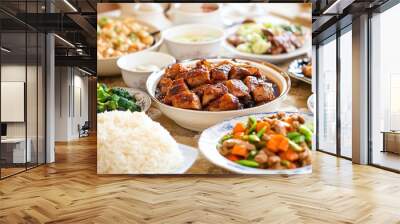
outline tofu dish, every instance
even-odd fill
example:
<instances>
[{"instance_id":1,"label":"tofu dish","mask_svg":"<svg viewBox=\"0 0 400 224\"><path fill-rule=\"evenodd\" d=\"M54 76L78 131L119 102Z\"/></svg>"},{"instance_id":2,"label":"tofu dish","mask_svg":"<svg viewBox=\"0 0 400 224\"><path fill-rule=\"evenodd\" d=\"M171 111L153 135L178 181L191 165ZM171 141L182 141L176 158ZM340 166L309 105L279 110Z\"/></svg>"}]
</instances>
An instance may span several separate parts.
<instances>
[{"instance_id":1,"label":"tofu dish","mask_svg":"<svg viewBox=\"0 0 400 224\"><path fill-rule=\"evenodd\" d=\"M194 65L185 65L181 63L177 63L170 66L166 69L157 86L156 93L156 98L163 103L175 107L185 109L209 111L223 111L244 109L249 108L270 102L277 98L280 93L278 86L271 80L264 76L258 68L246 63L240 63L234 60L225 60L216 64L204 59L199 61Z\"/></svg>"}]
</instances>

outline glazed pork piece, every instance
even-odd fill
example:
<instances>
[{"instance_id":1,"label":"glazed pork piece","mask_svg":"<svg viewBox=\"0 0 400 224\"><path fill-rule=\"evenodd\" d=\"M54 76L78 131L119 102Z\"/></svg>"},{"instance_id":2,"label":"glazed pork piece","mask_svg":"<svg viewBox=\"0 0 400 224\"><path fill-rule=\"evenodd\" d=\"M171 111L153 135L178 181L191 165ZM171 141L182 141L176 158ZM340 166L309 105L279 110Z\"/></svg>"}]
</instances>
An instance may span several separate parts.
<instances>
[{"instance_id":1,"label":"glazed pork piece","mask_svg":"<svg viewBox=\"0 0 400 224\"><path fill-rule=\"evenodd\" d=\"M240 109L241 107L241 105L238 98L233 95L229 93L227 93L225 94L219 98L213 101L207 106L207 110L212 111L223 111Z\"/></svg>"},{"instance_id":2,"label":"glazed pork piece","mask_svg":"<svg viewBox=\"0 0 400 224\"><path fill-rule=\"evenodd\" d=\"M204 68L195 68L186 73L187 74L186 79L187 84L191 87L193 88L204 84L208 84L211 83L209 71Z\"/></svg>"},{"instance_id":3,"label":"glazed pork piece","mask_svg":"<svg viewBox=\"0 0 400 224\"><path fill-rule=\"evenodd\" d=\"M252 91L252 94L254 99L257 103L268 102L269 102L276 98L274 94L274 92L273 85L270 83L262 82L258 84L257 84Z\"/></svg>"},{"instance_id":4,"label":"glazed pork piece","mask_svg":"<svg viewBox=\"0 0 400 224\"><path fill-rule=\"evenodd\" d=\"M217 83L219 84L211 85L207 86L204 90L202 98L202 103L203 105L207 105L210 102L222 96L226 93L228 93L228 88L224 85L221 83Z\"/></svg>"},{"instance_id":5,"label":"glazed pork piece","mask_svg":"<svg viewBox=\"0 0 400 224\"><path fill-rule=\"evenodd\" d=\"M249 90L247 86L240 80L236 79L230 79L232 80L225 81L224 84L227 88L229 92L230 93L235 96L238 97L249 97Z\"/></svg>"},{"instance_id":6,"label":"glazed pork piece","mask_svg":"<svg viewBox=\"0 0 400 224\"><path fill-rule=\"evenodd\" d=\"M211 72L211 80L215 83L228 80L229 76L229 73L232 67L232 65L228 64L223 64L211 69L210 74Z\"/></svg>"},{"instance_id":7,"label":"glazed pork piece","mask_svg":"<svg viewBox=\"0 0 400 224\"><path fill-rule=\"evenodd\" d=\"M169 78L173 80L181 78L185 78L186 74L188 71L188 69L181 64L177 63L175 64L173 64L167 68L165 72L164 77Z\"/></svg>"},{"instance_id":8,"label":"glazed pork piece","mask_svg":"<svg viewBox=\"0 0 400 224\"><path fill-rule=\"evenodd\" d=\"M172 85L173 83L172 79L164 77L160 79L159 86L160 93L164 96L165 96Z\"/></svg>"},{"instance_id":9,"label":"glazed pork piece","mask_svg":"<svg viewBox=\"0 0 400 224\"><path fill-rule=\"evenodd\" d=\"M171 97L172 106L179 108L188 109L199 110L202 108L201 103L199 98L195 93L188 91L183 91Z\"/></svg>"},{"instance_id":10,"label":"glazed pork piece","mask_svg":"<svg viewBox=\"0 0 400 224\"><path fill-rule=\"evenodd\" d=\"M253 91L256 85L259 84L259 80L256 77L252 76L247 76L243 81L250 91Z\"/></svg>"},{"instance_id":11,"label":"glazed pork piece","mask_svg":"<svg viewBox=\"0 0 400 224\"><path fill-rule=\"evenodd\" d=\"M236 66L232 67L229 73L230 79L243 79L247 77L248 76L254 76L260 78L261 76L261 74L258 68L246 65L241 65L243 66Z\"/></svg>"},{"instance_id":12,"label":"glazed pork piece","mask_svg":"<svg viewBox=\"0 0 400 224\"><path fill-rule=\"evenodd\" d=\"M200 60L195 64L185 66L179 63L169 66L159 81L156 91L156 98L165 104L180 108L198 110L220 111L231 110L235 110L245 108L250 108L263 103L268 102L276 98L275 94L279 94L274 91L274 84L261 74L258 68L245 63L239 63L234 60L225 60L218 63L212 63L206 60Z\"/></svg>"},{"instance_id":13,"label":"glazed pork piece","mask_svg":"<svg viewBox=\"0 0 400 224\"><path fill-rule=\"evenodd\" d=\"M172 98L173 96L183 92L190 92L190 91L183 79L177 79L179 80L174 80L171 85L167 92L166 96L164 97L163 102L170 105L172 102Z\"/></svg>"}]
</instances>

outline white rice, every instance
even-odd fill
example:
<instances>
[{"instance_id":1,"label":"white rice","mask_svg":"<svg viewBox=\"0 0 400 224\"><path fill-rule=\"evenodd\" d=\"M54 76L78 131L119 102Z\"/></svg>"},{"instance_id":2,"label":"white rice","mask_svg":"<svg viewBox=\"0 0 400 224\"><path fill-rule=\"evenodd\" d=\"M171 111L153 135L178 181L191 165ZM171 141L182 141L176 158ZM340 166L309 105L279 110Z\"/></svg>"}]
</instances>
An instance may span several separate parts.
<instances>
[{"instance_id":1,"label":"white rice","mask_svg":"<svg viewBox=\"0 0 400 224\"><path fill-rule=\"evenodd\" d=\"M158 123L153 121L144 112L135 112L111 111L98 114L97 122L98 126L97 139L97 172L100 174L162 174L173 173L183 162L183 157L176 142L172 137L169 132Z\"/></svg>"}]
</instances>

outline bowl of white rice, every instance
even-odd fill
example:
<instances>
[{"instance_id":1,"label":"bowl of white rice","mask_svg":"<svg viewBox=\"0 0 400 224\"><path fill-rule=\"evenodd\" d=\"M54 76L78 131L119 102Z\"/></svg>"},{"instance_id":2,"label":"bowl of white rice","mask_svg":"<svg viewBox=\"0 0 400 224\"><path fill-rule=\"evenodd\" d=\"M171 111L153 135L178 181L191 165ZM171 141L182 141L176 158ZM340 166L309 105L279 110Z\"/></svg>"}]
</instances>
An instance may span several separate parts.
<instances>
[{"instance_id":1,"label":"bowl of white rice","mask_svg":"<svg viewBox=\"0 0 400 224\"><path fill-rule=\"evenodd\" d=\"M165 128L158 123L154 121L143 112L117 111L111 111L98 114L97 123L98 127L97 134L97 174L180 174L184 173L189 169L196 159L198 154L198 150L187 146L179 145Z\"/></svg>"}]
</instances>

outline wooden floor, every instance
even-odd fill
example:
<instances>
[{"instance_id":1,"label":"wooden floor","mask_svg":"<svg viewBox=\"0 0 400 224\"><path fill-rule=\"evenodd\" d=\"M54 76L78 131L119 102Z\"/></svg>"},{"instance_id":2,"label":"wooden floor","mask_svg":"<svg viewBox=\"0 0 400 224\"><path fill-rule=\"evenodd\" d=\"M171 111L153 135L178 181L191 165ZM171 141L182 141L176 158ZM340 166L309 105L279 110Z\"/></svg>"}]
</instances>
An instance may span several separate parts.
<instances>
[{"instance_id":1,"label":"wooden floor","mask_svg":"<svg viewBox=\"0 0 400 224\"><path fill-rule=\"evenodd\" d=\"M0 181L0 223L165 223L319 223L400 223L400 175L367 166L352 165L349 161L321 153L316 153L313 173L309 175L293 176L228 176L204 177L200 176L180 177L96 176L96 139L92 137L68 144L58 144L55 164L40 167Z\"/></svg>"}]
</instances>

